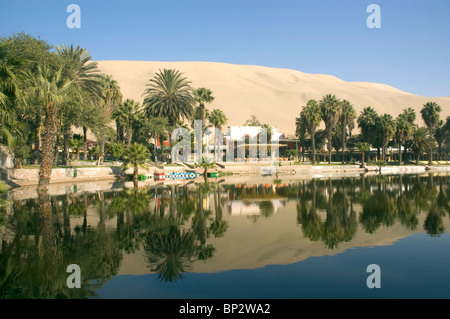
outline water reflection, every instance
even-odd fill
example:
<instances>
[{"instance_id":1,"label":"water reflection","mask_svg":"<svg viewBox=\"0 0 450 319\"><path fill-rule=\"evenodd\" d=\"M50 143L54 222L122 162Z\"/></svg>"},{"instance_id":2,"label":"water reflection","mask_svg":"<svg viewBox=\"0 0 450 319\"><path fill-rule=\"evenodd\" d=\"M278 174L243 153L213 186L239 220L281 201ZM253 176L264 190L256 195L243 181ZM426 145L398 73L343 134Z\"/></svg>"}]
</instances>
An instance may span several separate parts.
<instances>
[{"instance_id":1,"label":"water reflection","mask_svg":"<svg viewBox=\"0 0 450 319\"><path fill-rule=\"evenodd\" d=\"M231 218L237 216L250 219L256 228L261 220L270 221L276 214L284 214L293 208L295 217L290 222L300 226L303 237L312 242L320 242L329 250L337 249L343 242L351 242L359 231L373 235L381 228L389 228L398 223L408 230L422 229L431 236L440 236L445 230L444 216L450 215L450 177L430 175L364 176L357 178L274 181L240 184L216 183L193 183L185 185L158 184L153 187L66 194L55 196L40 193L37 198L18 200L2 198L0 209L0 298L83 298L96 296L96 290L117 274L125 255L140 251L144 253L149 272L156 273L162 281L176 282L197 262L207 262L216 255L218 240L227 237ZM78 264L82 271L82 289L69 289L66 284L67 275L66 268L69 264Z\"/></svg>"}]
</instances>

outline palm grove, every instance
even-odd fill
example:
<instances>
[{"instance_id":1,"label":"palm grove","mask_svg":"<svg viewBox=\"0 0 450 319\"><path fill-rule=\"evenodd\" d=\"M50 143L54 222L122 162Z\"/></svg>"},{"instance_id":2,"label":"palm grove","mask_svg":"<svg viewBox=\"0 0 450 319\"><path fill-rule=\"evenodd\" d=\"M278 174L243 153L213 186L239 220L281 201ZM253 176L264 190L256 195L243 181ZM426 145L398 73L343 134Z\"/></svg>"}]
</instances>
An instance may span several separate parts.
<instances>
[{"instance_id":1,"label":"palm grove","mask_svg":"<svg viewBox=\"0 0 450 319\"><path fill-rule=\"evenodd\" d=\"M160 157L166 155L169 150L156 147L156 140L163 140L166 135L177 126L186 127L195 119L208 119L210 124L220 128L228 121L222 110L216 109L209 113L205 105L213 100L212 92L206 88L193 89L188 80L177 70L161 70L149 82L143 95L144 99L142 107L136 101L129 99L124 100L117 82L109 75L103 74L85 49L71 45L52 46L45 41L20 33L7 38L0 38L0 144L8 148L13 155L15 168L20 168L24 162L40 165L38 190L47 190L53 166L60 165L68 165L71 157L78 160L83 149L83 160L87 160L89 154L96 157L99 165L103 164L106 147L115 158L124 160L124 166L134 166L134 178L137 179L137 167L150 160L151 155L156 162ZM88 136L89 131L95 135L96 146L89 149ZM82 134L74 134L72 128L79 128Z\"/></svg>"},{"instance_id":2,"label":"palm grove","mask_svg":"<svg viewBox=\"0 0 450 319\"><path fill-rule=\"evenodd\" d=\"M365 154L372 148L377 149L376 159L383 162L387 160L387 150L390 146L398 149L398 165L408 161L403 154L408 154L408 150L414 154L416 165L421 157L426 156L430 165L435 160L447 159L450 148L450 117L447 117L445 123L440 117L441 108L436 102L426 102L419 113L425 125L421 127L415 124L417 115L413 108L406 108L395 118L389 114L378 114L375 109L369 106L364 108L358 116L353 106L349 101L338 99L335 95L327 94L319 101L313 99L308 101L306 106L302 107L300 114L296 121L296 134L305 149L309 149L312 164L317 162L317 150L322 148L326 144L328 163L332 162L332 148L341 153L340 158L343 164L352 159L353 150L361 151L362 158L362 166L364 166ZM355 136L351 133L357 124L361 134ZM326 129L319 129L322 124Z\"/></svg>"}]
</instances>

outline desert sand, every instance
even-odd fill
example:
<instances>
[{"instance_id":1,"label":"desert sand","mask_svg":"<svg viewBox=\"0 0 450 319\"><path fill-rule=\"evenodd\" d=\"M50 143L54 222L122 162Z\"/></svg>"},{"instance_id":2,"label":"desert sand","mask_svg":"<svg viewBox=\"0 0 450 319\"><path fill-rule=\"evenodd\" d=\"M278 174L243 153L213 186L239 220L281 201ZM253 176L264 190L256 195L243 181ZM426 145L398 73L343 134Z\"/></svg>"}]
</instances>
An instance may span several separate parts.
<instances>
[{"instance_id":1,"label":"desert sand","mask_svg":"<svg viewBox=\"0 0 450 319\"><path fill-rule=\"evenodd\" d=\"M207 109L221 108L229 119L227 125L242 125L252 115L256 115L259 121L277 127L288 136L292 136L295 132L295 118L299 116L302 107L311 99L320 99L326 94L335 94L338 98L349 100L354 106L358 115L364 107L371 106L380 114L388 113L396 117L404 108L411 107L417 111L417 124L424 125L420 115L420 110L427 101L434 101L442 107L441 118L445 120L450 114L450 96L444 97L424 97L401 91L389 85L365 82L347 82L330 75L316 74L308 74L295 70L246 65L239 65L211 62L158 62L136 61L98 61L98 65L102 72L113 76L117 81L125 98L130 98L142 103L145 87L157 72L165 68L172 68L183 72L194 88L203 87L211 89L215 98L213 102L207 105Z\"/></svg>"}]
</instances>

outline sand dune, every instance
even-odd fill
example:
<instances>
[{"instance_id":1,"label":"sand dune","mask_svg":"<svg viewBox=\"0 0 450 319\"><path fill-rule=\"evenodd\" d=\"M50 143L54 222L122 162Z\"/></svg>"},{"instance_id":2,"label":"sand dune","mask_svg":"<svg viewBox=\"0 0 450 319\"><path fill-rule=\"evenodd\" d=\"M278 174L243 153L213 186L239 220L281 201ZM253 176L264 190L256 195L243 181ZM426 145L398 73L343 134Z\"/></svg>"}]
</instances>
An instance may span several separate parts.
<instances>
[{"instance_id":1,"label":"sand dune","mask_svg":"<svg viewBox=\"0 0 450 319\"><path fill-rule=\"evenodd\" d=\"M294 70L245 65L239 65L211 62L157 62L135 61L98 61L99 68L105 73L113 76L118 82L125 98L132 98L142 103L142 95L148 82L160 69L173 68L181 71L190 80L193 87L206 87L212 90L215 100L207 106L210 110L221 107L229 119L227 125L241 125L254 114L263 123L268 123L279 128L289 136L295 133L295 119L299 114L302 106L306 104L309 99L320 99L327 93L335 94L338 98L349 100L354 106L358 115L365 106L373 106L379 114L389 113L396 117L405 107L412 107L417 111L419 125L424 125L420 117L420 110L427 101L436 101L442 108L441 118L444 119L450 115L450 97L424 97L401 91L389 85L365 82L347 82L330 75L316 74L309 74Z\"/></svg>"}]
</instances>

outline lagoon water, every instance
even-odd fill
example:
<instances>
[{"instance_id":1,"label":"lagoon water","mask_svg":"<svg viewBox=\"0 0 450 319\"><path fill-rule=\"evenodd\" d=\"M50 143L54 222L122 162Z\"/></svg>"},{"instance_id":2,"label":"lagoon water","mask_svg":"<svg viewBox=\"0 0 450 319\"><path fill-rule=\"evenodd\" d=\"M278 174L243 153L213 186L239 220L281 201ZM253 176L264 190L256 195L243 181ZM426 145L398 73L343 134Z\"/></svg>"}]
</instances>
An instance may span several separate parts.
<instances>
[{"instance_id":1,"label":"lagoon water","mask_svg":"<svg viewBox=\"0 0 450 319\"><path fill-rule=\"evenodd\" d=\"M201 178L187 183L168 181L134 188L122 183L91 184L58 186L49 196L39 196L30 190L16 189L1 199L0 220L0 298L123 298L154 299L238 298L265 299L336 298L449 298L450 272L450 175L424 174L412 175L379 175L339 178L302 179L236 178L213 179L205 183ZM81 288L69 288L66 281L71 274L66 271L69 264L79 265L81 272ZM380 266L380 288L368 288L366 281L371 274L366 270L371 263Z\"/></svg>"}]
</instances>

